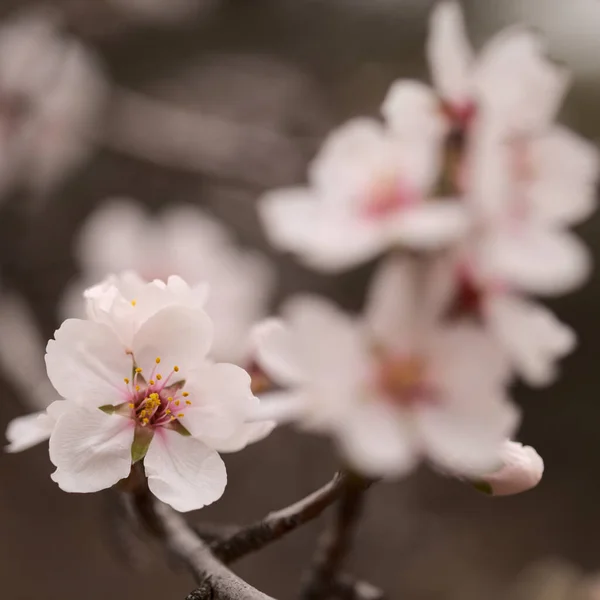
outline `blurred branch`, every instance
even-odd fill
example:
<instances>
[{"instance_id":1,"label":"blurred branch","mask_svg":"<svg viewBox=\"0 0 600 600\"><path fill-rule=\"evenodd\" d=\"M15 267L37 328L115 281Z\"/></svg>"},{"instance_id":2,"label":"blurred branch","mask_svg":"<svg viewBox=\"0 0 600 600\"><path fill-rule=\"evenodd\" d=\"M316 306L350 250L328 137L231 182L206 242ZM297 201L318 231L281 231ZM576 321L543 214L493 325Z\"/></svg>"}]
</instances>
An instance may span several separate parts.
<instances>
[{"instance_id":1,"label":"blurred branch","mask_svg":"<svg viewBox=\"0 0 600 600\"><path fill-rule=\"evenodd\" d=\"M151 535L171 552L183 560L193 574L199 587L188 596L188 600L272 600L274 599L254 588L233 573L211 553L209 546L198 537L181 516L169 507L154 499L148 490L144 476L135 467L127 484L131 493L125 497L131 511L137 516Z\"/></svg>"},{"instance_id":2,"label":"blurred branch","mask_svg":"<svg viewBox=\"0 0 600 600\"><path fill-rule=\"evenodd\" d=\"M302 170L305 162L297 145L292 139L269 129L249 126L207 115L126 90L116 90L107 125L103 132L102 143L115 150L163 166L238 181L240 185L250 185L265 187L287 183L294 180Z\"/></svg>"},{"instance_id":3,"label":"blurred branch","mask_svg":"<svg viewBox=\"0 0 600 600\"><path fill-rule=\"evenodd\" d=\"M343 488L343 492L340 499L335 517L330 526L323 534L300 593L301 600L319 600L331 597L336 591L336 583L340 580L339 571L350 548L352 538L363 503L364 492L372 482L349 476L347 484Z\"/></svg>"},{"instance_id":4,"label":"blurred branch","mask_svg":"<svg viewBox=\"0 0 600 600\"><path fill-rule=\"evenodd\" d=\"M211 544L212 552L226 563L230 563L275 541L304 524L316 518L329 506L341 496L349 483L349 475L342 473L337 473L331 481L321 488L303 499L283 509L270 513L263 519L242 529L230 536Z\"/></svg>"},{"instance_id":5,"label":"blurred branch","mask_svg":"<svg viewBox=\"0 0 600 600\"><path fill-rule=\"evenodd\" d=\"M337 600L384 600L384 594L380 589L367 582L355 579L349 575L345 575L338 576L333 586L332 592Z\"/></svg>"}]
</instances>

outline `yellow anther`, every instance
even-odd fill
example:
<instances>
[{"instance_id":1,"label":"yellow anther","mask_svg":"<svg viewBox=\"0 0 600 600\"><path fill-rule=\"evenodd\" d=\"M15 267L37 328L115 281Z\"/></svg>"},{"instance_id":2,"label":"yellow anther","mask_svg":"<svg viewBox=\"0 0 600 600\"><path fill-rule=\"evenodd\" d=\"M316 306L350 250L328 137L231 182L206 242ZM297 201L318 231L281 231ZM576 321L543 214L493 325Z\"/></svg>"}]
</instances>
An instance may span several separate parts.
<instances>
[{"instance_id":1,"label":"yellow anther","mask_svg":"<svg viewBox=\"0 0 600 600\"><path fill-rule=\"evenodd\" d=\"M179 406L180 404L180 400L176 400L175 403L176 406Z\"/></svg>"},{"instance_id":2,"label":"yellow anther","mask_svg":"<svg viewBox=\"0 0 600 600\"><path fill-rule=\"evenodd\" d=\"M173 412L169 409L166 409L165 411L165 415L166 413L167 415L172 413Z\"/></svg>"},{"instance_id":3,"label":"yellow anther","mask_svg":"<svg viewBox=\"0 0 600 600\"><path fill-rule=\"evenodd\" d=\"M174 367L174 371L177 372L179 372L179 368L176 364Z\"/></svg>"},{"instance_id":4,"label":"yellow anther","mask_svg":"<svg viewBox=\"0 0 600 600\"><path fill-rule=\"evenodd\" d=\"M186 405L192 405L192 402L190 400L186 400Z\"/></svg>"},{"instance_id":5,"label":"yellow anther","mask_svg":"<svg viewBox=\"0 0 600 600\"><path fill-rule=\"evenodd\" d=\"M183 392L182 395L184 397L188 397L189 395L189 393L187 392Z\"/></svg>"},{"instance_id":6,"label":"yellow anther","mask_svg":"<svg viewBox=\"0 0 600 600\"><path fill-rule=\"evenodd\" d=\"M129 378L124 378L124 382L127 384L131 383L130 382Z\"/></svg>"},{"instance_id":7,"label":"yellow anther","mask_svg":"<svg viewBox=\"0 0 600 600\"><path fill-rule=\"evenodd\" d=\"M181 418L184 417L184 413L178 413L177 416L177 418Z\"/></svg>"},{"instance_id":8,"label":"yellow anther","mask_svg":"<svg viewBox=\"0 0 600 600\"><path fill-rule=\"evenodd\" d=\"M147 425L149 423L149 419L148 418L144 418L142 421L144 425Z\"/></svg>"},{"instance_id":9,"label":"yellow anther","mask_svg":"<svg viewBox=\"0 0 600 600\"><path fill-rule=\"evenodd\" d=\"M149 382L150 385L154 385L155 383L156 382L152 379L150 379Z\"/></svg>"},{"instance_id":10,"label":"yellow anther","mask_svg":"<svg viewBox=\"0 0 600 600\"><path fill-rule=\"evenodd\" d=\"M157 374L156 377L156 378L159 382L162 378L162 375L161 374Z\"/></svg>"},{"instance_id":11,"label":"yellow anther","mask_svg":"<svg viewBox=\"0 0 600 600\"><path fill-rule=\"evenodd\" d=\"M141 386L137 385L135 386L135 390L139 392L140 391L140 387Z\"/></svg>"},{"instance_id":12,"label":"yellow anther","mask_svg":"<svg viewBox=\"0 0 600 600\"><path fill-rule=\"evenodd\" d=\"M139 373L138 374L142 373L142 368L138 367L135 369L135 373Z\"/></svg>"},{"instance_id":13,"label":"yellow anther","mask_svg":"<svg viewBox=\"0 0 600 600\"><path fill-rule=\"evenodd\" d=\"M173 416L171 416L170 421L174 421L175 419L175 417Z\"/></svg>"},{"instance_id":14,"label":"yellow anther","mask_svg":"<svg viewBox=\"0 0 600 600\"><path fill-rule=\"evenodd\" d=\"M168 402L172 402L173 401L173 397L168 396L170 397L167 398Z\"/></svg>"},{"instance_id":15,"label":"yellow anther","mask_svg":"<svg viewBox=\"0 0 600 600\"><path fill-rule=\"evenodd\" d=\"M160 357L157 357L155 360L156 364L160 364L161 360Z\"/></svg>"},{"instance_id":16,"label":"yellow anther","mask_svg":"<svg viewBox=\"0 0 600 600\"><path fill-rule=\"evenodd\" d=\"M151 393L149 397L155 400L158 400L159 398L159 394L155 392L153 393Z\"/></svg>"},{"instance_id":17,"label":"yellow anther","mask_svg":"<svg viewBox=\"0 0 600 600\"><path fill-rule=\"evenodd\" d=\"M130 403L128 404L129 408L134 409L135 407L134 403Z\"/></svg>"},{"instance_id":18,"label":"yellow anther","mask_svg":"<svg viewBox=\"0 0 600 600\"><path fill-rule=\"evenodd\" d=\"M134 306L136 306L137 302L135 299L131 301L131 305Z\"/></svg>"}]
</instances>

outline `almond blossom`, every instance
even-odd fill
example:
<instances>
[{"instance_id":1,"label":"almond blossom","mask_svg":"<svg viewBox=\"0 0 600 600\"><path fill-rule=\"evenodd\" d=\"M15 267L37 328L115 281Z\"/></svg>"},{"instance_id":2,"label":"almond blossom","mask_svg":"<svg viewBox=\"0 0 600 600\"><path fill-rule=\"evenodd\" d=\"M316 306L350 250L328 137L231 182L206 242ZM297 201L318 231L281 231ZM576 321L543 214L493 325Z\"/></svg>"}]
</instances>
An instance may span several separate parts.
<instances>
[{"instance_id":1,"label":"almond blossom","mask_svg":"<svg viewBox=\"0 0 600 600\"><path fill-rule=\"evenodd\" d=\"M81 315L83 311L82 291L91 282L97 281L110 273L132 270L139 274L141 280L165 279L174 272L190 283L208 282L211 287L203 306L215 324L215 335L211 351L211 358L239 363L245 360L247 335L252 325L264 316L273 283L273 273L267 260L257 253L239 250L233 243L227 230L215 220L193 206L178 206L166 208L158 215L152 216L139 204L127 199L113 199L92 213L80 231L75 251L82 269L82 278L73 282L64 296L61 311L64 318Z\"/></svg>"},{"instance_id":2,"label":"almond blossom","mask_svg":"<svg viewBox=\"0 0 600 600\"><path fill-rule=\"evenodd\" d=\"M33 12L20 15L6 22L0 29L0 177L0 191L5 191L11 186L22 182L36 191L44 191L55 185L72 169L78 166L89 153L91 142L105 98L106 88L102 73L93 56L77 40L61 35L56 22L47 14Z\"/></svg>"},{"instance_id":3,"label":"almond blossom","mask_svg":"<svg viewBox=\"0 0 600 600\"><path fill-rule=\"evenodd\" d=\"M7 433L11 451L21 450L49 436L50 459L57 468L52 477L63 490L71 492L93 492L112 486L129 475L132 463L143 461L149 488L158 498L181 511L197 509L218 499L226 486L226 470L218 452L234 452L268 434L273 423L246 423L247 418L258 409L258 400L250 392L250 377L244 370L232 364L211 362L207 357L212 342L213 324L202 307L206 288L193 288L177 277L145 284L129 275L111 280L86 292L90 319L67 319L47 345L46 362L49 378L63 400L53 403L43 415L24 417L12 423Z\"/></svg>"},{"instance_id":4,"label":"almond blossom","mask_svg":"<svg viewBox=\"0 0 600 600\"><path fill-rule=\"evenodd\" d=\"M286 405L294 418L306 429L331 434L337 441L343 454L355 469L372 476L392 476L406 473L422 458L426 458L445 470L463 474L479 474L498 468L503 440L513 432L518 420L518 412L506 395L509 372L503 353L485 331L469 321L441 322L439 318L447 300L447 291L433 268L426 276L418 265L402 259L390 259L376 279L364 321L345 314L326 302L307 298L292 300L284 307L284 321L269 320L257 328L255 338L259 364L285 391L275 392L274 411L281 416Z\"/></svg>"},{"instance_id":5,"label":"almond blossom","mask_svg":"<svg viewBox=\"0 0 600 600\"><path fill-rule=\"evenodd\" d=\"M342 270L368 260L395 247L422 250L433 250L444 246L463 235L468 225L464 208L450 198L431 199L440 164L440 147L423 136L415 136L407 141L399 140L377 121L364 118L351 121L330 135L309 170L309 187L299 187L273 191L267 194L260 203L260 213L270 240L277 248L295 253L307 264L325 270Z\"/></svg>"}]
</instances>

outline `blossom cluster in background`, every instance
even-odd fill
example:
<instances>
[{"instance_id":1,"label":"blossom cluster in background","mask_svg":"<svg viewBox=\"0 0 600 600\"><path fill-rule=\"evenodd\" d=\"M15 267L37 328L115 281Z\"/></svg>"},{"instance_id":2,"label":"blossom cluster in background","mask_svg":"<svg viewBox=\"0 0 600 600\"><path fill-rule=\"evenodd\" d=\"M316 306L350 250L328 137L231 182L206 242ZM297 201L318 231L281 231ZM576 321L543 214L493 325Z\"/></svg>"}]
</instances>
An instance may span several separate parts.
<instances>
[{"instance_id":1,"label":"blossom cluster in background","mask_svg":"<svg viewBox=\"0 0 600 600\"><path fill-rule=\"evenodd\" d=\"M598 158L593 146L553 122L569 81L566 72L547 58L539 37L525 28L513 27L498 34L475 56L466 37L459 3L442 1L433 12L427 52L435 88L404 79L394 83L382 105L383 120L355 119L332 134L309 169L309 186L273 191L261 200L261 215L273 245L295 254L308 265L327 271L344 270L385 254L372 284L364 316L349 316L324 301L308 298L294 299L283 308L283 320L269 321L257 329L255 342L261 366L280 387L274 407L309 429L333 434L350 464L373 476L407 473L420 458L427 458L445 471L474 478L500 467L506 438L515 435L520 415L507 392L516 375L535 387L548 385L556 379L559 360L575 348L575 333L531 296L553 296L576 289L589 275L590 259L587 250L568 228L594 211ZM542 461L529 461L525 452L522 457L541 475Z\"/></svg>"}]
</instances>

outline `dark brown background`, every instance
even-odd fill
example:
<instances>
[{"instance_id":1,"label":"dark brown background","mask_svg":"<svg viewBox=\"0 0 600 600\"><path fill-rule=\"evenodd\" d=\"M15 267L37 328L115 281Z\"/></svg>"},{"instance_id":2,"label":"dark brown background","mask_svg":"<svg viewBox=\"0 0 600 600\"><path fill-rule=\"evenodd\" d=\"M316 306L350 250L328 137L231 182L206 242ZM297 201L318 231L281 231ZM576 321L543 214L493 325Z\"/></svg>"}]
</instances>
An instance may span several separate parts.
<instances>
[{"instance_id":1,"label":"dark brown background","mask_svg":"<svg viewBox=\"0 0 600 600\"><path fill-rule=\"evenodd\" d=\"M47 338L57 325L55 310L61 290L76 270L71 250L72 236L85 216L109 194L132 195L154 207L177 200L204 205L235 228L241 243L266 248L252 205L262 188L302 180L304 165L326 130L353 114L375 113L387 86L397 76L423 76L423 45L429 1L397 2L391 11L375 0L350 1L304 0L223 0L210 15L172 29L127 23L97 0L65 1L68 27L97 47L114 82L238 122L265 126L289 136L293 152L263 157L267 175L248 184L243 175L244 152L230 161L228 173L162 168L100 146L93 160L53 194L42 208L31 212L29 199L19 192L0 208L0 258L3 287L20 291L34 310ZM555 387L541 392L515 390L526 416L520 438L535 446L546 460L547 471L541 487L523 496L491 500L426 470L398 483L374 486L351 561L357 573L389 591L389 598L407 600L476 600L505 598L519 572L533 563L557 556L590 573L600 567L600 485L599 320L600 279L596 278L582 292L553 303L558 313L581 333L581 348L565 362L565 375ZM0 456L0 598L8 600L134 600L183 599L193 586L187 574L133 543L134 565L126 561L115 538L114 517L108 497L64 494L51 481L46 447L20 454ZM223 500L193 517L244 523L292 501L328 480L336 461L327 442L282 428L264 442L227 458L229 484ZM239 573L268 593L284 600L292 597L322 522L317 522L238 566ZM309 289L332 295L349 308L359 308L370 267L335 278L319 277L278 256L281 294ZM600 81L578 80L566 106L565 119L592 138L600 129L597 113ZM477 41L509 19L492 0L471 0L467 14ZM0 403L1 426L27 409L5 382ZM596 254L599 222L596 217L580 229ZM541 15L555 4L541 0L537 4ZM4 13L26 1L4 2Z\"/></svg>"}]
</instances>

